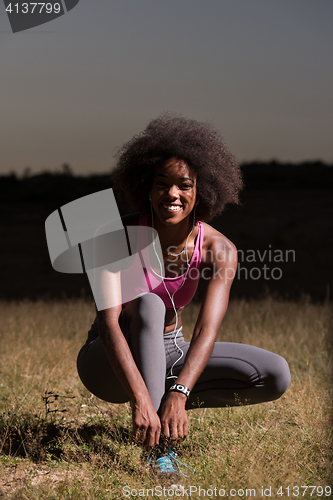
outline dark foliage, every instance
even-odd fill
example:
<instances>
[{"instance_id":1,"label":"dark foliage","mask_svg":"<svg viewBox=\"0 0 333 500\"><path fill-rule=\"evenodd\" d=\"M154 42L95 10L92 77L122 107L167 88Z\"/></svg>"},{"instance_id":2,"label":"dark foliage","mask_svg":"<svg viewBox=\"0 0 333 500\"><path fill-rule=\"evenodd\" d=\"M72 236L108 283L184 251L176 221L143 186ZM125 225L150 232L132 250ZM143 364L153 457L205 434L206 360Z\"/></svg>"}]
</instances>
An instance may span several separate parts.
<instances>
[{"instance_id":1,"label":"dark foliage","mask_svg":"<svg viewBox=\"0 0 333 500\"><path fill-rule=\"evenodd\" d=\"M104 189L112 187L113 183L113 174L108 173L85 176L66 175L65 173L58 173L44 172L39 174L20 178L16 174L0 175L0 202L34 202L47 204L51 202L59 207L63 204ZM295 164L280 163L276 161L270 162L257 162L245 163L241 165L246 190L257 189L321 188L333 188L333 165L328 165L320 161ZM120 204L126 213L125 204Z\"/></svg>"}]
</instances>

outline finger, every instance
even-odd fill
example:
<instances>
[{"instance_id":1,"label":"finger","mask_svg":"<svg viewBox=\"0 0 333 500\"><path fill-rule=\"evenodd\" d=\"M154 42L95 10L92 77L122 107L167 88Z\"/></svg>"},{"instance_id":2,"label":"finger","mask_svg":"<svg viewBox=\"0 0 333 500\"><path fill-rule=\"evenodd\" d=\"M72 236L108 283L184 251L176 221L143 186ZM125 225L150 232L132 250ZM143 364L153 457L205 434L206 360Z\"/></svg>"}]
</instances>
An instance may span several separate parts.
<instances>
[{"instance_id":1,"label":"finger","mask_svg":"<svg viewBox=\"0 0 333 500\"><path fill-rule=\"evenodd\" d=\"M138 442L139 428L135 426L135 428L133 425L132 436L132 442L133 440L136 444L137 440Z\"/></svg>"},{"instance_id":2,"label":"finger","mask_svg":"<svg viewBox=\"0 0 333 500\"><path fill-rule=\"evenodd\" d=\"M173 422L171 428L171 436L170 436L173 441L178 439L178 434L177 423L175 422Z\"/></svg>"},{"instance_id":3,"label":"finger","mask_svg":"<svg viewBox=\"0 0 333 500\"><path fill-rule=\"evenodd\" d=\"M142 427L140 430L140 441L139 441L143 446L147 445L147 437L148 439L147 433L147 429Z\"/></svg>"},{"instance_id":4,"label":"finger","mask_svg":"<svg viewBox=\"0 0 333 500\"><path fill-rule=\"evenodd\" d=\"M134 435L133 433L132 439L134 443L138 445L142 445L143 443L143 437L141 429L139 429Z\"/></svg>"},{"instance_id":5,"label":"finger","mask_svg":"<svg viewBox=\"0 0 333 500\"><path fill-rule=\"evenodd\" d=\"M162 432L164 437L169 438L170 436L170 432L169 425L166 421L165 423L162 423Z\"/></svg>"},{"instance_id":6,"label":"finger","mask_svg":"<svg viewBox=\"0 0 333 500\"><path fill-rule=\"evenodd\" d=\"M149 429L147 433L147 435L146 444L148 448L151 447L153 447L155 443L155 435L156 433L151 429Z\"/></svg>"},{"instance_id":7,"label":"finger","mask_svg":"<svg viewBox=\"0 0 333 500\"><path fill-rule=\"evenodd\" d=\"M177 429L178 433L178 439L182 441L184 437L183 426L182 424L179 424Z\"/></svg>"},{"instance_id":8,"label":"finger","mask_svg":"<svg viewBox=\"0 0 333 500\"><path fill-rule=\"evenodd\" d=\"M162 430L158 429L155 434L155 440L154 445L158 445L160 441L161 431Z\"/></svg>"},{"instance_id":9,"label":"finger","mask_svg":"<svg viewBox=\"0 0 333 500\"><path fill-rule=\"evenodd\" d=\"M186 439L188 432L188 421L186 418L186 420L183 427L183 439Z\"/></svg>"}]
</instances>

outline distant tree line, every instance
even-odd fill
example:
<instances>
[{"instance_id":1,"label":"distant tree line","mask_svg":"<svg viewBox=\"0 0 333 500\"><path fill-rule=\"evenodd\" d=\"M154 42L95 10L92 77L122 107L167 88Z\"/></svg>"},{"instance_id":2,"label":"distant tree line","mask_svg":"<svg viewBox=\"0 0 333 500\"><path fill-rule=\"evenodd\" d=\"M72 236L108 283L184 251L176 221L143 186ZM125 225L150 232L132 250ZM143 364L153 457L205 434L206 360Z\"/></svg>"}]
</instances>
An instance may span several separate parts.
<instances>
[{"instance_id":1,"label":"distant tree line","mask_svg":"<svg viewBox=\"0 0 333 500\"><path fill-rule=\"evenodd\" d=\"M275 160L268 162L257 162L243 163L241 166L243 173L245 187L249 189L261 189L284 188L288 189L293 188L309 188L313 187L320 188L333 188L333 165L329 165L321 161L310 161L298 163L281 163Z\"/></svg>"},{"instance_id":2,"label":"distant tree line","mask_svg":"<svg viewBox=\"0 0 333 500\"><path fill-rule=\"evenodd\" d=\"M0 202L33 202L46 203L51 202L59 205L89 194L112 187L112 173L83 175L74 175L71 168L68 164L64 164L60 172L52 172L46 171L32 175L28 167L22 176L18 177L15 173L0 176ZM298 163L282 163L277 161L265 162L255 162L245 163L241 165L246 189L284 189L307 188L333 188L333 166L320 161L313 161Z\"/></svg>"}]
</instances>

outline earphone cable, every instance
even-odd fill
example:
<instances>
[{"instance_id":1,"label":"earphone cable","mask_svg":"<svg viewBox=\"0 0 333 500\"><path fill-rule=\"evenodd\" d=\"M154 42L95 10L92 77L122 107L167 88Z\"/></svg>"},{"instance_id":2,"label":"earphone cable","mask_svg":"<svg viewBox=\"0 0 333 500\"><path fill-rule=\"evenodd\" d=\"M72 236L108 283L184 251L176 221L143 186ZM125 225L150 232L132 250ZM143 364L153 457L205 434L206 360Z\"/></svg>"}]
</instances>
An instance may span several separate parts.
<instances>
[{"instance_id":1,"label":"earphone cable","mask_svg":"<svg viewBox=\"0 0 333 500\"><path fill-rule=\"evenodd\" d=\"M153 237L153 248L158 261L160 266L160 274L165 289L169 297L174 310L176 319L175 326L173 332L175 332L174 343L179 352L181 353L179 358L173 363L169 371L166 376L166 379L177 379L178 377L173 374L173 369L176 364L181 360L184 355L183 351L177 343L177 336L180 330L180 329L177 330L178 319L178 315L176 307L175 308L174 297L175 293L181 289L185 282L190 268L189 264L187 246L188 240L190 236L193 231L195 223L195 209L194 207L193 221L193 225L191 230L186 239L185 246L186 251L187 269L182 283L178 289L171 295L165 284L163 276L163 271L162 264L159 257L155 247L155 240ZM150 203L151 208L152 228L154 230L153 213L152 205ZM170 359L172 359L168 348L167 354L169 355Z\"/></svg>"}]
</instances>

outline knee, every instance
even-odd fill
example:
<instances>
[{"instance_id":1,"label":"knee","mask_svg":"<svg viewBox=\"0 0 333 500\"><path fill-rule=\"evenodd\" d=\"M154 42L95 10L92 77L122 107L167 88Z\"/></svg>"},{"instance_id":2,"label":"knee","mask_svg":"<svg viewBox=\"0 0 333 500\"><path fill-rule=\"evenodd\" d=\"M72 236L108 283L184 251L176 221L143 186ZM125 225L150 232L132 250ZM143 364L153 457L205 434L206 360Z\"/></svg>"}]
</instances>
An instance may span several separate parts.
<instances>
[{"instance_id":1,"label":"knee","mask_svg":"<svg viewBox=\"0 0 333 500\"><path fill-rule=\"evenodd\" d=\"M280 398L288 388L290 384L291 380L291 376L288 363L282 356L276 355L276 357L270 368L270 372L268 378L270 388L271 396L270 400L274 400Z\"/></svg>"},{"instance_id":2,"label":"knee","mask_svg":"<svg viewBox=\"0 0 333 500\"><path fill-rule=\"evenodd\" d=\"M125 308L122 313L122 318L129 324L135 322L135 324L143 326L150 326L154 328L161 326L164 327L165 317L165 311L166 311L164 303L160 297L152 293L147 293L132 300Z\"/></svg>"},{"instance_id":3,"label":"knee","mask_svg":"<svg viewBox=\"0 0 333 500\"><path fill-rule=\"evenodd\" d=\"M147 320L150 322L152 318L156 318L161 319L164 323L166 309L163 300L157 295L153 293L147 293L135 299L137 302L137 309L138 313L143 321Z\"/></svg>"},{"instance_id":4,"label":"knee","mask_svg":"<svg viewBox=\"0 0 333 500\"><path fill-rule=\"evenodd\" d=\"M165 306L163 301L159 296L154 293L149 292L142 295L136 299L134 299L139 301L139 303L146 304L150 307L152 306L155 307L163 307L165 310Z\"/></svg>"}]
</instances>

